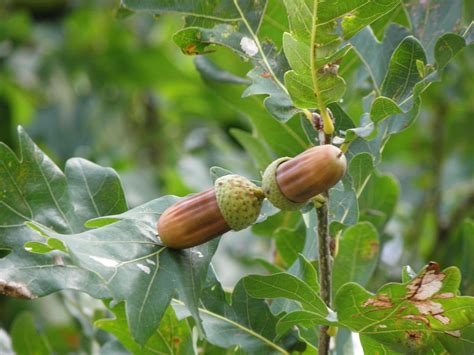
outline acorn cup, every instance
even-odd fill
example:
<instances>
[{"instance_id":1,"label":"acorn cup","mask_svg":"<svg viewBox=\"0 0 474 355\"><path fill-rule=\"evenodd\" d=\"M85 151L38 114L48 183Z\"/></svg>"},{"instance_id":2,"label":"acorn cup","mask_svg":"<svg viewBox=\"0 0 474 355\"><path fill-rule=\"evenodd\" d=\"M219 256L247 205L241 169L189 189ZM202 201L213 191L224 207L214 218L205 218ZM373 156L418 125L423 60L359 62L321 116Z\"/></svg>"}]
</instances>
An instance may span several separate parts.
<instances>
[{"instance_id":1,"label":"acorn cup","mask_svg":"<svg viewBox=\"0 0 474 355\"><path fill-rule=\"evenodd\" d=\"M269 201L276 207L283 210L297 210L301 208L311 199L335 185L342 177L346 171L347 163L346 159L342 151L338 147L331 145L322 145L309 149L293 158L286 157L278 159L268 166L263 175L262 187Z\"/></svg>"},{"instance_id":2,"label":"acorn cup","mask_svg":"<svg viewBox=\"0 0 474 355\"><path fill-rule=\"evenodd\" d=\"M213 188L207 190L191 196L178 202L167 209L160 217L157 226L158 235L164 245L171 248L178 249L190 248L204 243L231 230L241 230L253 224L259 216L264 196L263 190L244 177L237 175L227 175L217 179Z\"/></svg>"}]
</instances>

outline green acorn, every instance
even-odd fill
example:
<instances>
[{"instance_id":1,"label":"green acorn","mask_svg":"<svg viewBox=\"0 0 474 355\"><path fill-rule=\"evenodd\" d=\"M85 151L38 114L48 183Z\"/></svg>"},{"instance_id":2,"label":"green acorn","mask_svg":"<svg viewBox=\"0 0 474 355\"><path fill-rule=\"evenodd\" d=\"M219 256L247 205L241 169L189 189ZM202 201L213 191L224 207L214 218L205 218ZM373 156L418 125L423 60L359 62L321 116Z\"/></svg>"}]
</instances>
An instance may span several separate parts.
<instances>
[{"instance_id":1,"label":"green acorn","mask_svg":"<svg viewBox=\"0 0 474 355\"><path fill-rule=\"evenodd\" d=\"M241 230L253 224L259 216L264 195L263 190L245 178L237 175L227 175L217 179L213 188L188 197L176 203L167 209L160 217L157 227L158 235L164 245L176 249L190 248L204 243L231 230Z\"/></svg>"},{"instance_id":2,"label":"green acorn","mask_svg":"<svg viewBox=\"0 0 474 355\"><path fill-rule=\"evenodd\" d=\"M276 160L268 166L263 175L262 187L268 199L274 206L283 210L297 210L301 208L312 198L327 190L333 186L341 179L345 172L347 163L344 154L338 147L331 145L323 145L311 148L293 158L284 157Z\"/></svg>"}]
</instances>

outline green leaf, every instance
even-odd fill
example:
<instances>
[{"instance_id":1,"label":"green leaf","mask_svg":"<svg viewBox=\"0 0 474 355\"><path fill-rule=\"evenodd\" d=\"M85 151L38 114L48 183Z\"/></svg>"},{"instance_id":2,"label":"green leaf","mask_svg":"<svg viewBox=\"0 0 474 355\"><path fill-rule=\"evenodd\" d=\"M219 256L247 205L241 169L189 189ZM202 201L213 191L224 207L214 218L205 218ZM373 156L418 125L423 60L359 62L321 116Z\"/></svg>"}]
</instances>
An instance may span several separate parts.
<instances>
[{"instance_id":1,"label":"green leaf","mask_svg":"<svg viewBox=\"0 0 474 355\"><path fill-rule=\"evenodd\" d=\"M349 282L355 282L365 286L369 281L375 269L378 259L380 245L377 231L371 223L363 222L347 228L344 232L339 242L339 250L337 255L334 260L332 277L333 287L333 294L335 295L341 286Z\"/></svg>"},{"instance_id":2,"label":"green leaf","mask_svg":"<svg viewBox=\"0 0 474 355\"><path fill-rule=\"evenodd\" d=\"M274 340L276 336L275 329L277 317L272 315L264 301L255 299L249 296L245 290L242 281L237 284L232 294L232 305L227 304L222 288L216 280L207 284L206 295L203 299L204 306L199 309L201 318L206 332L206 338L208 342L224 348L228 348L237 346L247 353L258 354L256 353L275 354L288 353L283 344L284 339L278 341ZM176 302L172 305L177 312L179 319L190 315L180 302ZM291 342L294 344L296 340Z\"/></svg>"},{"instance_id":3,"label":"green leaf","mask_svg":"<svg viewBox=\"0 0 474 355\"><path fill-rule=\"evenodd\" d=\"M400 44L393 53L389 63L388 70L383 83L381 91L382 95L390 98L397 103L401 102L411 95L412 90L417 82L421 81L422 78L417 70L416 61L419 60L426 64L426 59L424 51L421 45L415 37L406 37Z\"/></svg>"},{"instance_id":4,"label":"green leaf","mask_svg":"<svg viewBox=\"0 0 474 355\"><path fill-rule=\"evenodd\" d=\"M474 221L469 219L464 221L461 228L462 252L462 261L461 268L462 272L465 277L462 284L462 288L463 293L473 296L474 294L474 286L472 278L474 274L474 257L473 259L474 251Z\"/></svg>"},{"instance_id":5,"label":"green leaf","mask_svg":"<svg viewBox=\"0 0 474 355\"><path fill-rule=\"evenodd\" d=\"M16 317L10 330L13 349L17 354L32 355L47 355L51 353L45 338L36 328L32 314L28 312L23 312Z\"/></svg>"},{"instance_id":6,"label":"green leaf","mask_svg":"<svg viewBox=\"0 0 474 355\"><path fill-rule=\"evenodd\" d=\"M471 325L464 328L459 331L448 332L442 333L438 335L440 341L443 345L446 350L451 354L470 354L474 353L474 325Z\"/></svg>"},{"instance_id":7,"label":"green leaf","mask_svg":"<svg viewBox=\"0 0 474 355\"><path fill-rule=\"evenodd\" d=\"M243 94L244 98L251 95L266 95L264 102L270 113L280 120L286 121L298 112L293 105L285 87L282 83L283 75L287 70L287 64L284 56L280 55L271 44L261 42L258 36L261 29L265 33L265 28L260 27L267 11L274 11L277 7L273 3L268 7L266 1L241 4L240 2L227 0L225 5L214 2L208 3L203 7L191 2L184 4L174 2L163 4L158 1L153 1L145 6L133 0L127 1L126 5L133 9L145 9L157 12L180 12L187 16L186 27L174 35L174 40L180 47L185 54L193 55L207 53L216 45L229 48L242 57L251 60L255 67L247 75L253 82ZM209 69L209 67L204 67L200 65L201 69ZM203 13L204 8L209 12Z\"/></svg>"},{"instance_id":8,"label":"green leaf","mask_svg":"<svg viewBox=\"0 0 474 355\"><path fill-rule=\"evenodd\" d=\"M303 281L308 285L309 285L314 292L319 293L320 289L319 281L317 272L314 266L313 266L302 254L298 255L298 259L292 266L288 271L291 274L299 278Z\"/></svg>"},{"instance_id":9,"label":"green leaf","mask_svg":"<svg viewBox=\"0 0 474 355\"><path fill-rule=\"evenodd\" d=\"M338 20L342 19L342 37L347 40L364 27L368 25L398 6L399 2L395 0L390 0L382 2L371 0L341 0L329 2L319 0L319 7L317 17L318 23L316 32L320 34L318 38L318 45L323 46L342 41L342 38L337 35L336 29ZM309 43L311 34L311 27L313 19L312 12L313 1L299 0L286 0L285 3L289 17L291 31L298 39Z\"/></svg>"},{"instance_id":10,"label":"green leaf","mask_svg":"<svg viewBox=\"0 0 474 355\"><path fill-rule=\"evenodd\" d=\"M357 198L349 177L345 175L342 180L335 185L329 192L330 201L329 206L329 218L332 223L336 222L345 225L355 224L357 222L359 213L358 207Z\"/></svg>"},{"instance_id":11,"label":"green leaf","mask_svg":"<svg viewBox=\"0 0 474 355\"><path fill-rule=\"evenodd\" d=\"M384 36L384 40L380 43L376 38L370 28L366 28L364 29L354 37L350 41L354 49L365 65L373 82L376 92L380 94L382 83L386 74L392 53L402 40L406 37L408 33L406 29L396 25L392 25L387 28Z\"/></svg>"},{"instance_id":12,"label":"green leaf","mask_svg":"<svg viewBox=\"0 0 474 355\"><path fill-rule=\"evenodd\" d=\"M232 5L233 1L231 0L217 1L211 1L204 3L200 3L190 0L169 0L165 1L157 0L150 0L145 2L140 0L123 0L122 4L131 10L138 11L149 11L155 14L165 13L168 12L181 13L192 18L214 19L216 21L237 21L240 17L240 16L236 8Z\"/></svg>"},{"instance_id":13,"label":"green leaf","mask_svg":"<svg viewBox=\"0 0 474 355\"><path fill-rule=\"evenodd\" d=\"M396 0L387 1L382 4L376 1L364 1L360 0L331 2L321 1L317 3L301 0L286 0L286 4L290 25L290 33L284 33L283 47L290 66L293 70L285 73L285 83L296 108L318 108L322 101L325 105L338 101L343 95L345 91L345 81L337 75L339 64L335 64L344 57L348 50L348 46L337 48L343 39L349 39L364 27L393 10L400 3ZM313 53L312 48L316 48L315 54L316 60L312 69L310 60ZM341 21L342 35L338 32L338 21ZM312 71L317 71L314 79L312 76Z\"/></svg>"},{"instance_id":14,"label":"green leaf","mask_svg":"<svg viewBox=\"0 0 474 355\"><path fill-rule=\"evenodd\" d=\"M307 284L315 293L319 293L320 287L317 273L315 268L311 262L303 255L299 253L298 258L288 270L288 273L298 278ZM276 314L280 314L282 312L289 312L300 309L300 307L297 302L287 298L278 298L273 301L271 305L271 309L272 313ZM282 272L284 270L281 270L274 273Z\"/></svg>"},{"instance_id":15,"label":"green leaf","mask_svg":"<svg viewBox=\"0 0 474 355\"><path fill-rule=\"evenodd\" d=\"M335 313L331 313L327 317L323 317L318 313L307 310L297 310L286 314L280 319L277 325L277 335L285 334L288 330L292 329L296 325L301 326L307 328L311 328L320 325L337 325L337 319Z\"/></svg>"},{"instance_id":16,"label":"green leaf","mask_svg":"<svg viewBox=\"0 0 474 355\"><path fill-rule=\"evenodd\" d=\"M438 70L442 70L454 57L454 56L466 46L466 42L464 38L456 34L452 33L447 33L440 37L436 42L434 50L434 54L436 62L438 66Z\"/></svg>"},{"instance_id":17,"label":"green leaf","mask_svg":"<svg viewBox=\"0 0 474 355\"><path fill-rule=\"evenodd\" d=\"M392 115L379 124L376 137L369 142L360 137L356 138L349 147L349 155L364 152L368 152L374 155L376 163L380 158L380 153L391 134L397 133L409 126L418 116L421 101L420 95L431 83L440 80L440 70L434 70L434 47L439 37L446 33L459 31L460 13L460 1L447 2L437 1L432 1L424 3L417 1L406 1L406 10L409 14L413 25L413 37L407 30L396 25L391 25L387 28L382 43L378 42L369 27L363 30L351 39L351 43L365 66L373 82L376 96L383 95L398 103L402 112ZM451 43L453 50L458 50L462 42L456 37L456 43ZM469 44L470 28L462 34ZM443 53L443 58L446 62L453 57L450 53ZM420 69L424 75L419 74Z\"/></svg>"},{"instance_id":18,"label":"green leaf","mask_svg":"<svg viewBox=\"0 0 474 355\"><path fill-rule=\"evenodd\" d=\"M73 159L66 164L66 176L35 146L21 128L19 132L22 157L20 162L6 146L0 144L0 178L5 187L0 206L5 227L0 230L0 247L13 250L10 254L0 260L0 292L16 297L34 298L65 289L72 289L88 293L97 298L113 297L116 301L125 300L130 329L137 342L143 344L153 334L173 295L177 292L195 317L199 326L197 306L199 302L200 289L205 278L210 260L217 246L217 240L202 246L182 251L171 250L159 245L156 235L156 222L163 211L178 199L174 197L164 197L121 214L127 208L121 185L114 171L80 159ZM46 237L49 248L57 250L53 253L41 254L28 253L24 248L24 242L43 243ZM83 225L86 218L94 218L94 224L102 227L86 231ZM102 213L113 214L100 220Z\"/></svg>"},{"instance_id":19,"label":"green leaf","mask_svg":"<svg viewBox=\"0 0 474 355\"><path fill-rule=\"evenodd\" d=\"M36 224L36 228L41 229L43 233L60 240L67 246L71 256L80 267L91 271L98 275L117 301L125 300L128 321L132 333L138 343L144 344L159 324L172 297L176 291L189 308L193 316L197 317L200 291L205 278L210 260L217 246L218 239L195 248L183 250L172 250L157 244L155 228L159 216L172 204L178 200L174 198L160 198L115 217L121 221L78 234L62 235L47 229L43 226ZM97 246L91 251L91 245Z\"/></svg>"},{"instance_id":20,"label":"green leaf","mask_svg":"<svg viewBox=\"0 0 474 355\"><path fill-rule=\"evenodd\" d=\"M463 1L459 0L446 1L438 0L432 0L425 3L415 0L405 0L404 2L409 14L414 35L419 39L426 52L428 63L434 64L434 48L436 44L436 39L448 32L453 32L457 29L462 18Z\"/></svg>"},{"instance_id":21,"label":"green leaf","mask_svg":"<svg viewBox=\"0 0 474 355\"><path fill-rule=\"evenodd\" d=\"M373 102L370 111L370 117L373 122L377 123L393 115L403 112L399 106L391 99L383 96L378 96Z\"/></svg>"},{"instance_id":22,"label":"green leaf","mask_svg":"<svg viewBox=\"0 0 474 355\"><path fill-rule=\"evenodd\" d=\"M38 251L46 252L50 249L65 250L57 241L51 240L44 244L45 238L27 227L25 223L35 221L46 225L50 228L62 233L79 232L84 230L83 224L87 219L99 216L103 213L121 213L127 208L120 182L115 172L111 169L103 168L82 159L71 159L66 164L66 175L34 144L23 129L19 128L19 145L21 152L19 160L6 145L0 143L0 181L3 187L0 197L0 211L3 226L0 230L0 248L11 250L10 254L0 260L0 292L14 297L33 298L44 296L63 289L73 289L88 293L97 298L109 297L110 293L98 275L74 264L67 255L47 253L43 255L29 253L23 247L27 241Z\"/></svg>"},{"instance_id":23,"label":"green leaf","mask_svg":"<svg viewBox=\"0 0 474 355\"><path fill-rule=\"evenodd\" d=\"M394 211L400 194L400 187L396 179L389 175L381 175L376 172L371 177L359 197L360 220L371 222L378 229L379 233L382 233L384 228Z\"/></svg>"},{"instance_id":24,"label":"green leaf","mask_svg":"<svg viewBox=\"0 0 474 355\"><path fill-rule=\"evenodd\" d=\"M391 350L383 344L365 335L360 335L360 339L362 347L363 347L364 353L369 354L377 354L392 355L403 354L399 352L395 352Z\"/></svg>"},{"instance_id":25,"label":"green leaf","mask_svg":"<svg viewBox=\"0 0 474 355\"><path fill-rule=\"evenodd\" d=\"M198 71L203 79L207 81L212 81L220 83L235 84L250 84L250 81L240 77L234 75L229 72L224 70L219 67L206 56L201 55L194 57L194 63Z\"/></svg>"},{"instance_id":26,"label":"green leaf","mask_svg":"<svg viewBox=\"0 0 474 355\"><path fill-rule=\"evenodd\" d=\"M319 317L324 319L329 315L329 310L317 293L305 282L290 274L286 273L280 273L267 276L255 275L248 276L243 279L243 283L247 291L252 297L259 298L287 298L298 302L302 305L303 309L311 311L319 315Z\"/></svg>"},{"instance_id":27,"label":"green leaf","mask_svg":"<svg viewBox=\"0 0 474 355\"><path fill-rule=\"evenodd\" d=\"M346 40L350 38L363 28L390 12L399 5L399 1L393 0L384 1L382 2L373 0L369 1L362 1L339 1L340 4L328 4L328 8L331 8L331 11L341 11L341 7L337 5L356 7L348 11L345 10L346 15L342 20L343 35Z\"/></svg>"},{"instance_id":28,"label":"green leaf","mask_svg":"<svg viewBox=\"0 0 474 355\"><path fill-rule=\"evenodd\" d=\"M262 171L273 161L271 154L269 152L267 147L259 140L256 137L249 133L239 129L231 129L230 132L232 136L236 138L255 162L259 170Z\"/></svg>"},{"instance_id":29,"label":"green leaf","mask_svg":"<svg viewBox=\"0 0 474 355\"><path fill-rule=\"evenodd\" d=\"M352 183L357 197L359 197L369 181L372 173L374 169L374 165L373 158L370 154L366 153L356 154L350 161L348 171L352 179Z\"/></svg>"},{"instance_id":30,"label":"green leaf","mask_svg":"<svg viewBox=\"0 0 474 355\"><path fill-rule=\"evenodd\" d=\"M439 342L439 334L458 336L458 332L465 327L471 325L474 320L474 297L457 296L461 279L459 270L453 266L440 272L438 264L433 263L426 267L413 279L404 283L391 283L384 286L374 295L364 289L359 285L351 283L342 286L336 296L335 303L340 323L359 333L387 346L393 351L404 352L428 350Z\"/></svg>"},{"instance_id":31,"label":"green leaf","mask_svg":"<svg viewBox=\"0 0 474 355\"><path fill-rule=\"evenodd\" d=\"M275 241L277 249L279 253L286 265L291 265L298 258L298 254L302 251L305 242L298 230L297 229L279 228L274 234Z\"/></svg>"},{"instance_id":32,"label":"green leaf","mask_svg":"<svg viewBox=\"0 0 474 355\"><path fill-rule=\"evenodd\" d=\"M171 307L168 308L163 317L159 327L147 342L142 346L135 341L128 327L126 315L125 306L123 302L111 307L109 303L108 309L113 313L115 318L111 319L110 318L97 320L94 325L100 329L110 333L116 337L125 348L134 354L174 354L180 351L186 352L186 348L192 347L191 333L188 324L184 321L178 321Z\"/></svg>"},{"instance_id":33,"label":"green leaf","mask_svg":"<svg viewBox=\"0 0 474 355\"><path fill-rule=\"evenodd\" d=\"M293 70L287 72L285 75L285 83L296 107L301 108L318 108L319 106L315 95L311 77L307 75L300 75ZM345 81L340 77L330 72L327 72L320 76L318 80L320 86L321 98L326 105L330 103L338 101L343 95L345 91Z\"/></svg>"},{"instance_id":34,"label":"green leaf","mask_svg":"<svg viewBox=\"0 0 474 355\"><path fill-rule=\"evenodd\" d=\"M44 254L51 252L53 250L51 247L44 243L36 242L28 242L24 244L25 251L26 250L33 253Z\"/></svg>"},{"instance_id":35,"label":"green leaf","mask_svg":"<svg viewBox=\"0 0 474 355\"><path fill-rule=\"evenodd\" d=\"M255 129L257 139L263 140L274 153L278 157L290 156L291 157L300 153L310 146L305 141L291 125L283 123L270 117L260 102L255 98L242 100L238 95L227 87L225 89L221 86L215 86L216 93L222 96L225 101L230 104L232 108L246 116L251 122Z\"/></svg>"}]
</instances>

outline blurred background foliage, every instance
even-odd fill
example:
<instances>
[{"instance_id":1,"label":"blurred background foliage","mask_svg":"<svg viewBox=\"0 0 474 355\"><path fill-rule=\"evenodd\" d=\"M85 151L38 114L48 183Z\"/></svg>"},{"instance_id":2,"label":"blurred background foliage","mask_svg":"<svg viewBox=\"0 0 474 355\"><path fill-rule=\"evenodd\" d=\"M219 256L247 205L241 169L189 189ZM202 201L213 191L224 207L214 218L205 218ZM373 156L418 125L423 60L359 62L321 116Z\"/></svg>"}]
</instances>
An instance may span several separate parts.
<instances>
[{"instance_id":1,"label":"blurred background foliage","mask_svg":"<svg viewBox=\"0 0 474 355\"><path fill-rule=\"evenodd\" d=\"M182 54L170 38L181 26L181 19L175 16L153 17L147 14L129 15L120 11L118 1L30 0L8 0L0 3L0 140L16 150L16 125L23 125L35 141L61 168L69 157L79 156L116 169L120 174L131 207L165 194L183 195L210 187L209 168L216 165L255 178L260 174L237 141L235 128L250 132L252 128L251 116L272 120L255 98L239 99L244 87L237 84L220 86L207 85L196 69L193 58ZM473 226L464 221L474 215L474 145L472 141L474 129L474 48L470 47L459 54L446 70L443 83L433 84L423 95L423 109L416 123L389 141L383 153L382 173L396 176L400 186L400 197L395 216L390 222L379 267L370 287L372 291L387 281L398 280L401 266L409 264L416 270L430 260L436 260L444 266L455 265L463 268L464 294L474 295L473 274L474 243L467 238ZM28 303L0 296L0 329L15 329L14 322L25 322L25 317L14 319L22 309L29 309L49 339L48 347L59 352L75 351L84 347L84 322L100 318L101 304L91 300L81 302L89 305L88 309L74 307L76 296L67 293ZM260 270L256 258L271 259L275 249L265 226L223 237L213 264L225 287L232 287L243 274ZM340 68L349 88L341 106L353 117L360 117L362 98L368 94L367 75L357 56L353 52ZM209 55L213 61L244 81L251 66L221 47ZM466 0L465 19L473 19L474 3ZM288 124L298 128L300 118L296 116ZM374 30L382 34L383 23L375 23ZM282 216L278 215L268 221L269 226ZM285 254L279 262L285 266ZM234 109L240 103L244 110Z\"/></svg>"}]
</instances>

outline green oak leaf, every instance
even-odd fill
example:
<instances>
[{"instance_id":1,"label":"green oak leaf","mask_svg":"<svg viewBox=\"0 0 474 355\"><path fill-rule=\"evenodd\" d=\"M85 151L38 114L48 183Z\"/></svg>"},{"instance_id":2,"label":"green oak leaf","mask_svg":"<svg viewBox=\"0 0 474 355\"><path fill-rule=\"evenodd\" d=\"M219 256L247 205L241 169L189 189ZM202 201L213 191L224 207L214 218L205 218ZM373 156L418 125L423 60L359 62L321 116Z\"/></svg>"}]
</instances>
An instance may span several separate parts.
<instances>
[{"instance_id":1,"label":"green oak leaf","mask_svg":"<svg viewBox=\"0 0 474 355\"><path fill-rule=\"evenodd\" d=\"M0 292L10 296L30 299L47 295L60 290L69 289L85 292L96 298L114 298L118 301L125 300L129 327L137 342L143 344L153 334L175 292L187 305L199 324L197 305L199 301L200 287L205 278L210 260L217 246L217 240L200 247L181 251L171 250L160 245L156 236L156 222L163 211L173 203L177 201L177 197L164 197L126 212L127 207L120 181L113 169L103 168L82 159L72 159L66 163L65 174L34 144L24 131L19 129L21 156L19 160L5 145L0 144L0 180L3 186L0 207L1 214L0 247L11 252L0 260ZM88 219L87 226L97 229L87 229L84 225ZM40 251L45 254L34 253Z\"/></svg>"},{"instance_id":2,"label":"green oak leaf","mask_svg":"<svg viewBox=\"0 0 474 355\"><path fill-rule=\"evenodd\" d=\"M373 225L367 222L361 222L346 229L343 233L339 241L339 247L338 252L334 260L332 278L333 295L345 284L349 282L356 282L361 285L365 285L370 279L375 269L378 259L380 247L377 231Z\"/></svg>"},{"instance_id":3,"label":"green oak leaf","mask_svg":"<svg viewBox=\"0 0 474 355\"><path fill-rule=\"evenodd\" d=\"M365 152L371 153L375 158L376 164L380 159L380 153L388 139L390 135L397 133L408 127L418 116L421 100L420 95L431 83L439 81L441 72L456 53L472 42L471 30L472 26L465 30L459 28L460 14L460 1L442 2L437 0L424 3L416 1L405 1L405 7L413 25L412 37L408 30L393 24L386 29L382 42L378 41L370 28L365 28L352 38L350 42L366 67L374 87L375 95L370 114L374 114L373 122L383 119L378 125L376 135L369 143L362 137L355 135L350 136L352 142L349 148L349 155ZM380 95L395 102L398 108L390 102L388 112L392 115L386 118L384 112L381 116L377 101ZM418 71L423 63L422 76ZM433 65L436 58L437 68Z\"/></svg>"},{"instance_id":4,"label":"green oak leaf","mask_svg":"<svg viewBox=\"0 0 474 355\"><path fill-rule=\"evenodd\" d=\"M378 290L376 294L372 294L356 283L348 283L341 287L335 298L335 305L338 315L339 323L388 347L392 351L405 352L420 352L436 346L444 335L460 338L462 329L472 324L474 320L474 297L459 296L458 291L461 279L459 269L451 267L441 271L438 264L432 263L427 266L414 278L404 283L393 283L387 284Z\"/></svg>"},{"instance_id":5,"label":"green oak leaf","mask_svg":"<svg viewBox=\"0 0 474 355\"><path fill-rule=\"evenodd\" d=\"M453 33L447 33L437 39L434 49L434 56L439 70L443 70L453 57L466 46L466 40L461 36L457 34Z\"/></svg>"},{"instance_id":6,"label":"green oak leaf","mask_svg":"<svg viewBox=\"0 0 474 355\"><path fill-rule=\"evenodd\" d=\"M360 335L360 340L364 353L371 354L397 355L403 353L393 351L388 347L381 343L365 335Z\"/></svg>"},{"instance_id":7,"label":"green oak leaf","mask_svg":"<svg viewBox=\"0 0 474 355\"><path fill-rule=\"evenodd\" d=\"M289 17L290 33L285 33L283 39L283 46L285 54L292 70L285 74L285 84L296 107L305 109L318 108L322 103L326 105L340 100L345 91L345 81L337 74L340 60L348 53L349 45L340 46L341 42L350 38L363 28L391 11L400 3L395 0L391 0L383 2L358 0L348 1L326 1L284 0ZM311 59L314 52L316 60L312 68ZM317 71L314 77L311 72Z\"/></svg>"},{"instance_id":8,"label":"green oak leaf","mask_svg":"<svg viewBox=\"0 0 474 355\"><path fill-rule=\"evenodd\" d=\"M393 176L380 174L376 170L366 184L358 199L360 212L360 220L370 222L376 227L379 233L382 233L387 223L393 214L400 194L400 187L398 182Z\"/></svg>"},{"instance_id":9,"label":"green oak leaf","mask_svg":"<svg viewBox=\"0 0 474 355\"><path fill-rule=\"evenodd\" d=\"M134 354L167 354L172 355L178 352L192 353L192 339L191 330L188 324L184 320L178 321L172 308L168 307L163 317L159 327L145 344L141 345L136 342L128 327L125 306L126 305L122 302L112 306L109 302L108 308L113 314L115 318L106 318L95 321L94 325L98 328L114 335L127 350Z\"/></svg>"},{"instance_id":10,"label":"green oak leaf","mask_svg":"<svg viewBox=\"0 0 474 355\"><path fill-rule=\"evenodd\" d=\"M421 45L416 38L410 36L405 38L395 50L392 55L385 78L382 84L381 90L381 94L389 98L398 103L400 103L410 96L415 85L417 83L423 79L420 75L416 67L416 61L419 60L425 63L426 59L424 51Z\"/></svg>"},{"instance_id":11,"label":"green oak leaf","mask_svg":"<svg viewBox=\"0 0 474 355\"><path fill-rule=\"evenodd\" d=\"M319 106L314 91L312 80L309 75L302 75L292 70L285 73L285 83L289 91L295 105L300 108L316 108ZM319 77L318 81L322 100L326 105L330 103L338 101L343 95L345 91L345 81L339 76L328 71Z\"/></svg>"},{"instance_id":12,"label":"green oak leaf","mask_svg":"<svg viewBox=\"0 0 474 355\"><path fill-rule=\"evenodd\" d=\"M346 174L329 192L330 201L329 206L329 219L332 224L336 223L344 225L350 225L357 222L359 214L359 209L356 194L351 184L350 177Z\"/></svg>"},{"instance_id":13,"label":"green oak leaf","mask_svg":"<svg viewBox=\"0 0 474 355\"><path fill-rule=\"evenodd\" d=\"M372 103L370 111L370 116L371 120L375 123L379 123L384 119L396 114L403 112L398 105L391 99L383 96L378 96Z\"/></svg>"},{"instance_id":14,"label":"green oak leaf","mask_svg":"<svg viewBox=\"0 0 474 355\"><path fill-rule=\"evenodd\" d=\"M415 0L404 0L404 4L406 8L410 18L413 33L418 38L425 50L427 57L428 63L434 64L434 48L436 45L436 40L448 32L456 32L456 29L460 31L459 22L462 17L463 1L459 0L444 1L440 0L431 0L427 2L422 2Z\"/></svg>"},{"instance_id":15,"label":"green oak leaf","mask_svg":"<svg viewBox=\"0 0 474 355\"><path fill-rule=\"evenodd\" d=\"M242 281L247 291L252 297L259 298L286 298L291 299L300 303L302 308L313 312L320 315L321 318L325 318L329 315L329 310L317 293L305 282L298 278L288 273L279 273L266 276L260 275L254 275L246 276Z\"/></svg>"},{"instance_id":16,"label":"green oak leaf","mask_svg":"<svg viewBox=\"0 0 474 355\"><path fill-rule=\"evenodd\" d=\"M179 199L166 197L148 203L114 217L117 222L77 234L59 234L37 223L32 222L34 229L49 236L60 240L66 245L75 264L98 275L110 291L116 301L125 300L127 315L131 332L138 343L144 344L158 326L172 297L177 293L196 318L199 326L199 318L197 308L199 301L200 289L204 281L210 260L216 249L218 240L193 248L184 250L172 250L158 244L155 227L160 215L172 204Z\"/></svg>"},{"instance_id":17,"label":"green oak leaf","mask_svg":"<svg viewBox=\"0 0 474 355\"><path fill-rule=\"evenodd\" d=\"M268 149L264 143L252 134L245 131L238 129L234 128L230 130L231 135L242 145L249 155L253 158L255 163L257 167L260 171L264 171L267 166L273 161L273 159Z\"/></svg>"},{"instance_id":18,"label":"green oak leaf","mask_svg":"<svg viewBox=\"0 0 474 355\"><path fill-rule=\"evenodd\" d=\"M30 312L25 311L16 316L10 331L13 350L18 354L33 355L47 355L51 353L51 350L46 337L37 330L33 316Z\"/></svg>"},{"instance_id":19,"label":"green oak leaf","mask_svg":"<svg viewBox=\"0 0 474 355\"><path fill-rule=\"evenodd\" d=\"M253 298L249 295L241 281L236 285L232 293L231 305L226 301L226 297L220 284L216 279L214 273L210 271L205 289L203 291L203 303L199 310L205 331L207 341L222 348L238 347L247 353L284 354L290 353L290 349L302 345L292 332L277 340L275 328L279 317L273 315L264 301ZM180 301L172 303L179 318L189 317L189 313Z\"/></svg>"},{"instance_id":20,"label":"green oak leaf","mask_svg":"<svg viewBox=\"0 0 474 355\"><path fill-rule=\"evenodd\" d=\"M110 297L110 293L98 275L74 264L64 252L64 245L58 239L48 239L27 227L26 223L36 222L47 225L49 229L64 233L85 231L84 223L89 219L109 213L121 213L127 209L126 203L121 184L116 173L111 169L102 167L82 159L71 159L66 163L65 174L35 145L21 126L18 130L20 153L19 158L4 144L0 142L0 226L0 249L8 250L9 254L0 260L0 292L14 297L27 298L37 298L64 289L71 289L85 292L96 298ZM29 247L34 252L40 251L47 254L37 254L28 252Z\"/></svg>"},{"instance_id":21,"label":"green oak leaf","mask_svg":"<svg viewBox=\"0 0 474 355\"><path fill-rule=\"evenodd\" d=\"M440 333L438 336L439 340L444 347L449 353L454 354L470 354L474 353L474 325L471 325L464 328L459 331L451 332Z\"/></svg>"},{"instance_id":22,"label":"green oak leaf","mask_svg":"<svg viewBox=\"0 0 474 355\"><path fill-rule=\"evenodd\" d=\"M255 67L247 74L252 83L243 94L244 97L252 95L265 95L265 105L271 114L279 120L286 121L300 111L295 108L282 82L284 72L288 69L285 58L279 54L275 45L266 39L273 38L275 32L282 33L281 26L285 26L285 21L276 25L271 15L276 14L278 18L285 15L281 4L274 1L253 1L247 2L235 0L213 1L202 4L192 1L161 1L153 0L145 3L135 0L124 0L123 5L134 11L144 10L156 13L182 13L185 17L185 27L174 35L174 40L184 53L189 55L204 54L213 50L216 45L229 48L246 60L251 60ZM220 71L216 66L217 73L211 73L212 67L206 66L207 75L217 77Z\"/></svg>"},{"instance_id":23,"label":"green oak leaf","mask_svg":"<svg viewBox=\"0 0 474 355\"><path fill-rule=\"evenodd\" d=\"M374 163L373 158L370 154L366 153L361 153L352 157L349 163L348 171L352 179L352 183L357 197L359 198L362 192L366 186L369 181L374 169Z\"/></svg>"}]
</instances>

